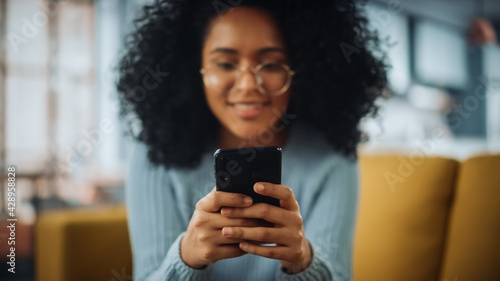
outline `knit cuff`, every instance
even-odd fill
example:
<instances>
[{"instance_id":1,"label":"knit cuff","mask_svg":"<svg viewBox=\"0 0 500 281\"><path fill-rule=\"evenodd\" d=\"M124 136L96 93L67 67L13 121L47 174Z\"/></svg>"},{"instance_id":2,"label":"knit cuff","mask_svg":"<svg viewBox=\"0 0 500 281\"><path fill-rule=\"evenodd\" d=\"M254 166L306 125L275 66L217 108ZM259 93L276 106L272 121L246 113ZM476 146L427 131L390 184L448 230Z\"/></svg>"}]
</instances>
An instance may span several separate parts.
<instances>
[{"instance_id":1,"label":"knit cuff","mask_svg":"<svg viewBox=\"0 0 500 281\"><path fill-rule=\"evenodd\" d=\"M276 275L276 280L289 281L303 281L324 280L331 280L332 278L331 273L326 264L326 259L321 255L319 251L314 245L310 243L312 259L308 267L302 271L294 274L287 273L285 268L281 266Z\"/></svg>"},{"instance_id":2,"label":"knit cuff","mask_svg":"<svg viewBox=\"0 0 500 281\"><path fill-rule=\"evenodd\" d=\"M173 270L169 272L167 280L191 280L196 281L209 280L212 265L207 265L201 269L197 269L192 267L188 265L182 260L180 252L180 244L181 240L185 233L186 232L182 232L176 239L172 244L167 254L166 263L173 267Z\"/></svg>"}]
</instances>

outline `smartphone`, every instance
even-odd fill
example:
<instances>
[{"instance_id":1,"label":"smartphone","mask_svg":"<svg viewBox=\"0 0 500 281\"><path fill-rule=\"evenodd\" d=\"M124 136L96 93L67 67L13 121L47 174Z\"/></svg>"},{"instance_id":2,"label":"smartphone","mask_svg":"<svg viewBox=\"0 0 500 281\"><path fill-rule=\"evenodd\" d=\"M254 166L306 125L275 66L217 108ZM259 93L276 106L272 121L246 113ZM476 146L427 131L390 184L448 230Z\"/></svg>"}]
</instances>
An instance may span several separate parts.
<instances>
[{"instance_id":1,"label":"smartphone","mask_svg":"<svg viewBox=\"0 0 500 281\"><path fill-rule=\"evenodd\" d=\"M219 149L214 153L215 167L216 189L218 191L241 193L252 197L254 203L265 203L280 207L279 199L258 194L253 189L254 184L258 182L268 182L276 184L281 184L282 153L281 148L274 146L265 146L263 147L255 147L231 149Z\"/></svg>"}]
</instances>

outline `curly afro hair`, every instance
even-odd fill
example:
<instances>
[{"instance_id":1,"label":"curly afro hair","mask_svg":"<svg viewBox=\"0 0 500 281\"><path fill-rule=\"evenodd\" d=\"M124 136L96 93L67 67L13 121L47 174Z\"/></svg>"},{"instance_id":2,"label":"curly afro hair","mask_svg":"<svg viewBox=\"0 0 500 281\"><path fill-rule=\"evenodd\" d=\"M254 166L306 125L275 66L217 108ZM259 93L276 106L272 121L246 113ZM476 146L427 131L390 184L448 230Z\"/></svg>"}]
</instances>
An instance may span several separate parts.
<instances>
[{"instance_id":1,"label":"curly afro hair","mask_svg":"<svg viewBox=\"0 0 500 281\"><path fill-rule=\"evenodd\" d=\"M375 100L387 85L385 56L374 56L375 51L381 53L376 32L369 30L367 20L359 6L351 0L323 1L305 1L301 0L285 1L250 0L228 1L228 5L222 1L164 0L144 7L142 16L135 20L137 28L126 40L126 52L119 64L120 76L117 85L120 97L122 116L136 116L141 124L139 132L135 137L148 146L148 157L152 163L180 167L196 167L215 139L220 124L209 109L205 99L202 78L199 72L201 65L201 51L210 21L232 7L229 3L241 6L256 7L266 11L275 19L285 39L291 67L295 72L287 113L296 114L295 120L301 120L323 133L327 141L338 153L356 159L356 147L363 137L357 125L363 116L376 114Z\"/></svg>"}]
</instances>

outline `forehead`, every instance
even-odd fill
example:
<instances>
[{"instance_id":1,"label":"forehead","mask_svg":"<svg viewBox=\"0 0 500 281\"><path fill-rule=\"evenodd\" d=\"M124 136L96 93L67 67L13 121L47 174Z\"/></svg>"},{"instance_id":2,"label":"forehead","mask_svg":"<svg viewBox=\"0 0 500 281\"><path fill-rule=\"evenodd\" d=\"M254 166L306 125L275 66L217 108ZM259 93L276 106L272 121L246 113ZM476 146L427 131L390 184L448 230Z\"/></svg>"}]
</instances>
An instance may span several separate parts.
<instances>
[{"instance_id":1,"label":"forehead","mask_svg":"<svg viewBox=\"0 0 500 281\"><path fill-rule=\"evenodd\" d=\"M203 53L208 54L213 49L219 47L233 48L243 52L247 51L250 52L265 47L285 47L283 41L282 36L273 18L266 12L256 8L242 7L237 7L229 10L222 16L218 16L212 21L206 38L204 44Z\"/></svg>"}]
</instances>

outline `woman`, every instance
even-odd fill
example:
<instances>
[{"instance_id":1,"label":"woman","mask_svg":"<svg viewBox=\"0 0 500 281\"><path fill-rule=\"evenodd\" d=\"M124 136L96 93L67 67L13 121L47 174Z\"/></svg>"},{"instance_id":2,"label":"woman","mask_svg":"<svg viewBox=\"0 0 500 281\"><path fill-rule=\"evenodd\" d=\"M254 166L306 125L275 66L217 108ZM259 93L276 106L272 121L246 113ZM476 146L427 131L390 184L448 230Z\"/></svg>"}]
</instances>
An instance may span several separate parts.
<instances>
[{"instance_id":1,"label":"woman","mask_svg":"<svg viewBox=\"0 0 500 281\"><path fill-rule=\"evenodd\" d=\"M386 84L385 65L367 50L367 46L376 50L378 41L366 28L366 21L352 1L240 1L234 6L217 1L177 1L169 0L145 7L145 15L137 21L139 28L130 38L127 53L121 61L119 87L121 94L123 113L136 115L142 124L126 185L126 194L134 262L134 280L351 280L351 249L357 197L356 146L362 137L356 125L362 117L375 111L374 101ZM255 192L280 199L280 208L262 203L253 204L251 199L239 194L216 191L213 173L213 152L218 148L238 148L255 146L279 146L283 148L282 185L259 183L254 186Z\"/></svg>"}]
</instances>

